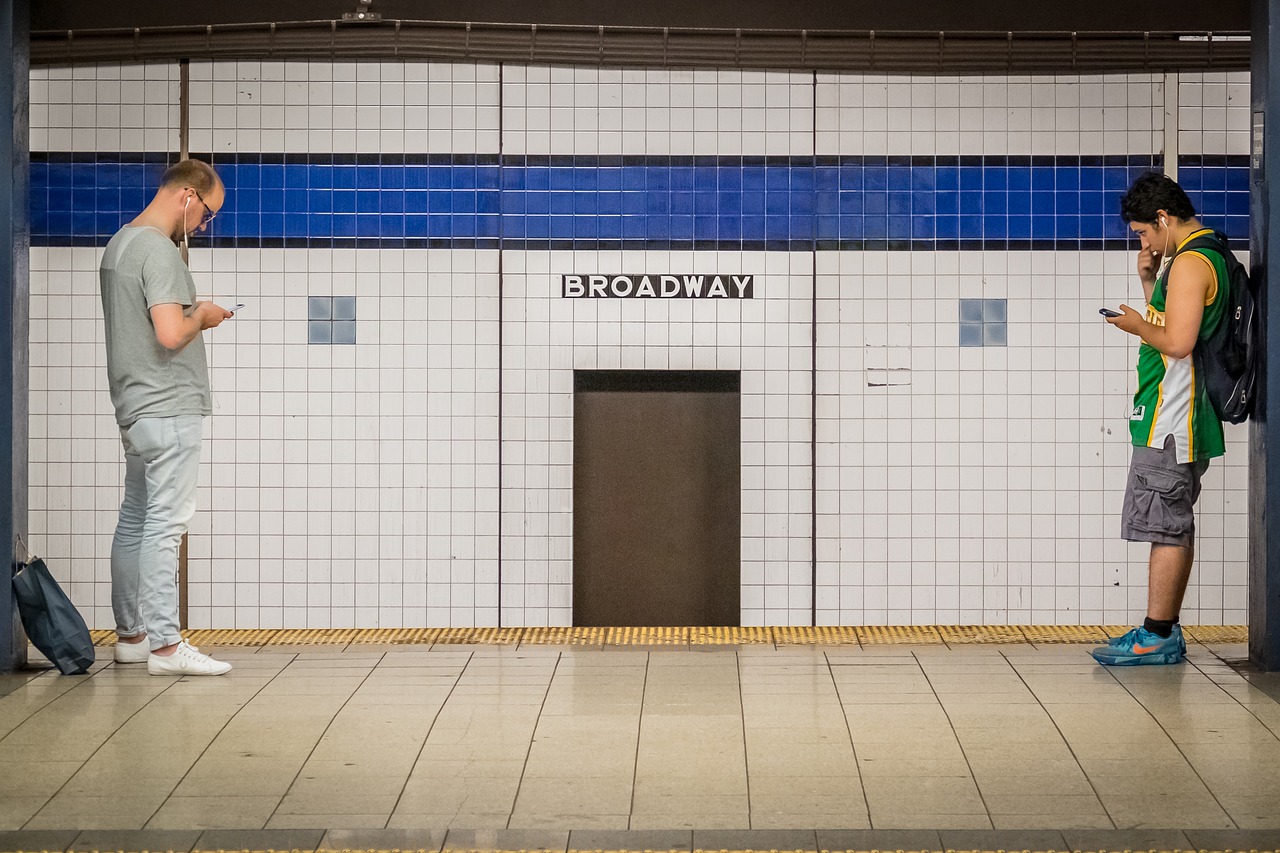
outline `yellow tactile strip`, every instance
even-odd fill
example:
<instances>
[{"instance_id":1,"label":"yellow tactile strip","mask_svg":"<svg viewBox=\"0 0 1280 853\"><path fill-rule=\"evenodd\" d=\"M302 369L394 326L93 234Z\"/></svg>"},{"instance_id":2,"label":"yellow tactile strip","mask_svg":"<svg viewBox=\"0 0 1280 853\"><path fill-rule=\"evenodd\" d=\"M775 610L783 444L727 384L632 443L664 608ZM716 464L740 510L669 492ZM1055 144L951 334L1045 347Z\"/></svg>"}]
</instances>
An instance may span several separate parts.
<instances>
[{"instance_id":1,"label":"yellow tactile strip","mask_svg":"<svg viewBox=\"0 0 1280 853\"><path fill-rule=\"evenodd\" d=\"M491 848L478 849L444 847L442 852L439 847L423 848L334 848L321 846L315 853L546 853L545 849L496 850ZM1195 848L1181 849L1125 848L1110 853L1280 853L1276 848L1227 848L1219 849ZM312 848L274 849L253 850L248 848L233 850L221 848L203 848L197 846L192 853L314 853ZM566 853L688 853L689 848L665 848L638 850L583 850L571 848ZM709 850L694 848L691 853L814 853L814 847L807 850L785 850L757 848L748 850ZM978 849L966 850L947 848L947 853L1067 853L1067 851L1019 849L982 850ZM928 851L830 849L821 847L817 853L928 853ZM113 848L106 850L73 847L77 853L128 853L128 851ZM24 853L22 849L3 853Z\"/></svg>"},{"instance_id":2,"label":"yellow tactile strip","mask_svg":"<svg viewBox=\"0 0 1280 853\"><path fill-rule=\"evenodd\" d=\"M943 644L947 645L996 644L1096 644L1129 630L1124 626L986 626L663 627L624 627L602 628L570 627L341 629L196 629L183 633L193 645L219 647L398 645L561 645L595 647L745 645L838 645ZM1246 626L1185 626L1187 641L1205 644L1247 643ZM115 632L101 630L90 632L96 645L114 645Z\"/></svg>"},{"instance_id":3,"label":"yellow tactile strip","mask_svg":"<svg viewBox=\"0 0 1280 853\"><path fill-rule=\"evenodd\" d=\"M425 848L395 848L389 849L367 848L354 849L321 847L317 853L546 853L545 849L497 850L490 848L478 849L446 847L441 851L437 847ZM1126 847L1109 853L1280 853L1276 848L1228 848L1220 849L1194 848L1182 849L1130 848ZM566 853L687 853L688 848L665 848L638 850L582 850L571 848ZM706 850L695 847L691 853L813 853L813 847L806 850L784 850L759 848L747 850ZM192 853L312 853L311 849L304 850L255 850L245 849L237 850L197 848ZM979 849L963 850L947 848L947 853L1069 853L1067 851L1020 849L983 850ZM928 851L830 849L821 847L818 853L928 853ZM101 851L95 850L91 853L126 853L126 851Z\"/></svg>"}]
</instances>

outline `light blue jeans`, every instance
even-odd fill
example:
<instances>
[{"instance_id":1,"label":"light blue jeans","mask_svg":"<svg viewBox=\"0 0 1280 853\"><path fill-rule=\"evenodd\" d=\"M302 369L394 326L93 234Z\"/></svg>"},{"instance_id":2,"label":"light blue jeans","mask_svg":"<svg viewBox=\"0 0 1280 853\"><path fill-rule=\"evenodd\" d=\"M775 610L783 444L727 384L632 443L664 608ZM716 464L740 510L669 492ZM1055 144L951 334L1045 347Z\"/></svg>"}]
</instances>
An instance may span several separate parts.
<instances>
[{"instance_id":1,"label":"light blue jeans","mask_svg":"<svg viewBox=\"0 0 1280 853\"><path fill-rule=\"evenodd\" d=\"M198 414L158 418L144 418L120 430L126 464L125 490L111 552L112 602L118 635L133 638L146 632L152 651L181 641L177 579L179 544L195 511L203 417Z\"/></svg>"}]
</instances>

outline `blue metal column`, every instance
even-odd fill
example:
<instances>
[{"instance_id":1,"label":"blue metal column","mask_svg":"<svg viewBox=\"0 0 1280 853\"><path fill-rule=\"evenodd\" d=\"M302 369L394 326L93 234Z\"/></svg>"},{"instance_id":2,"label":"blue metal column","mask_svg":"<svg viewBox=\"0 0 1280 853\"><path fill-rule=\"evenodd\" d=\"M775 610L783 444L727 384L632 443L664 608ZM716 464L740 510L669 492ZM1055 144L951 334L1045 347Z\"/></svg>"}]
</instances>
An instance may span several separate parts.
<instances>
[{"instance_id":1,"label":"blue metal column","mask_svg":"<svg viewBox=\"0 0 1280 853\"><path fill-rule=\"evenodd\" d=\"M1280 50L1280 0L1253 0L1251 76L1252 128L1250 235L1251 275L1260 282L1265 352L1264 386L1258 400L1259 411L1250 426L1249 531L1249 655L1252 663L1266 671L1280 670L1280 523L1276 523L1280 509L1280 295L1272 296L1269 291L1272 281L1280 287L1280 66L1271 49ZM1268 441L1270 424L1278 426L1277 442Z\"/></svg>"},{"instance_id":2,"label":"blue metal column","mask_svg":"<svg viewBox=\"0 0 1280 853\"><path fill-rule=\"evenodd\" d=\"M0 61L0 549L6 563L16 560L18 535L26 536L27 508L29 223L28 218L29 126L29 0L0 0L0 56L8 55L12 59ZM0 577L0 672L25 666L27 647L15 607L9 570Z\"/></svg>"}]
</instances>

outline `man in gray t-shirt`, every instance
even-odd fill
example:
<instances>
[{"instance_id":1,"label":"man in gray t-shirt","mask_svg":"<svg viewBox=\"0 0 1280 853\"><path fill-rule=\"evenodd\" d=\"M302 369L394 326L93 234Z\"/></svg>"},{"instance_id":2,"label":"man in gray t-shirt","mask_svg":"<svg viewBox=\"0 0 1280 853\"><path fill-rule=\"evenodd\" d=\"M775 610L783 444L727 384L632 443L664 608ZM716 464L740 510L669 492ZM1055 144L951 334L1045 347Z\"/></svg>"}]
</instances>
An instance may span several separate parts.
<instances>
[{"instance_id":1,"label":"man in gray t-shirt","mask_svg":"<svg viewBox=\"0 0 1280 853\"><path fill-rule=\"evenodd\" d=\"M203 654L185 642L180 635L176 575L180 541L194 513L203 417L211 413L209 383L202 331L218 326L233 314L215 304L197 300L194 282L176 244L197 230L204 230L223 204L226 189L212 167L198 160L183 160L166 171L157 194L145 210L113 236L104 252L100 269L109 386L124 449L126 465L125 491L111 553L112 601L118 638L113 657L117 663L145 663L153 675L221 675L232 667Z\"/></svg>"}]
</instances>

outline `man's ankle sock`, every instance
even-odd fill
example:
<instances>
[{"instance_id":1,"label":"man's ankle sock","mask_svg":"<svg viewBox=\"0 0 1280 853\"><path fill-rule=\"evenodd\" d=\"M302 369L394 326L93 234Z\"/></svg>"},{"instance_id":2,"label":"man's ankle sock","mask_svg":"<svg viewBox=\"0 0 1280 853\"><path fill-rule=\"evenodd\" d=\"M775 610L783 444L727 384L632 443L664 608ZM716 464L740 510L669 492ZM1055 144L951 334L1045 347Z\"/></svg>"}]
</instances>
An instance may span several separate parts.
<instances>
[{"instance_id":1,"label":"man's ankle sock","mask_svg":"<svg viewBox=\"0 0 1280 853\"><path fill-rule=\"evenodd\" d=\"M1143 627L1148 631L1162 638L1166 638L1170 637L1176 620L1155 620L1149 617L1145 618Z\"/></svg>"}]
</instances>

